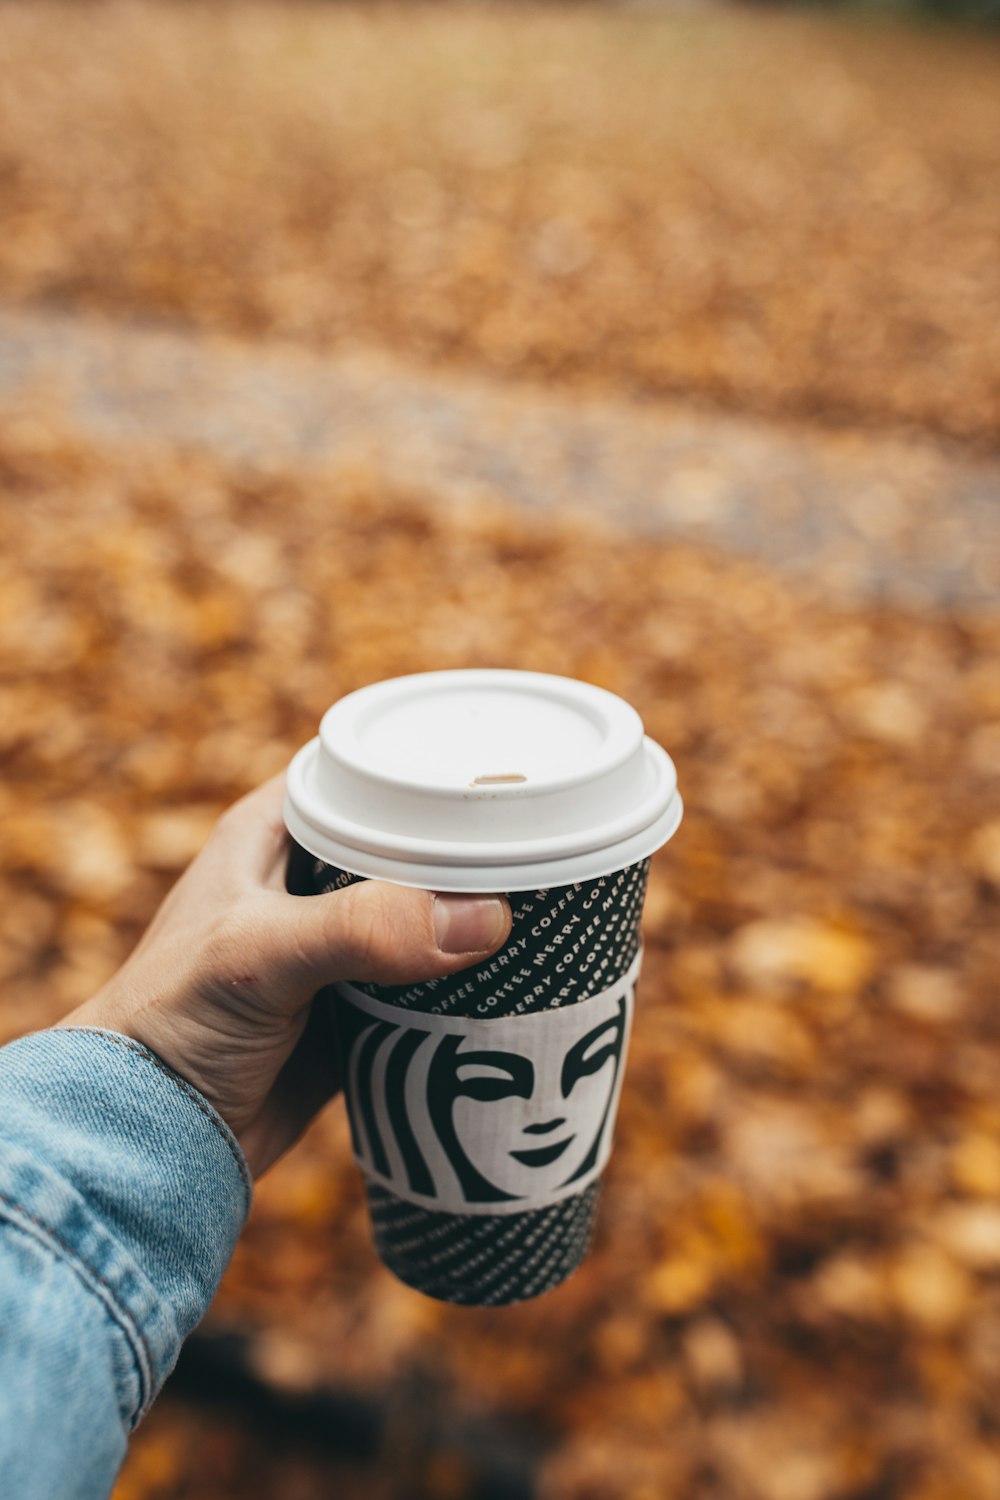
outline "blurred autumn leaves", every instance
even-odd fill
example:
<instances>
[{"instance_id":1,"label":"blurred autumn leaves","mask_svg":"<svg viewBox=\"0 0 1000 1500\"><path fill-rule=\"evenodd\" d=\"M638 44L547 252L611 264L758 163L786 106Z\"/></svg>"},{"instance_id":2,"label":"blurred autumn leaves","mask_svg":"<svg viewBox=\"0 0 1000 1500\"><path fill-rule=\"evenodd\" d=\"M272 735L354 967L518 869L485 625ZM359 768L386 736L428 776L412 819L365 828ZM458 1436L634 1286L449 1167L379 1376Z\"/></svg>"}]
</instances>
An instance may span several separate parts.
<instances>
[{"instance_id":1,"label":"blurred autumn leaves","mask_svg":"<svg viewBox=\"0 0 1000 1500\"><path fill-rule=\"evenodd\" d=\"M376 340L424 359L459 359L499 370L650 393L682 391L758 411L920 422L953 433L988 439L1000 422L1000 104L995 36L856 25L851 19L710 9L684 17L589 10L330 7L319 5L112 4L98 7L39 2L4 8L0 83L1 283L6 295L172 317L251 334L265 330L332 349Z\"/></svg>"},{"instance_id":2,"label":"blurred autumn leaves","mask_svg":"<svg viewBox=\"0 0 1000 1500\"><path fill-rule=\"evenodd\" d=\"M680 836L654 864L634 1051L595 1255L559 1293L502 1314L441 1308L402 1288L376 1265L340 1113L334 1110L264 1183L213 1318L251 1330L255 1374L279 1389L389 1392L412 1437L422 1398L458 1415L500 1412L545 1437L544 1500L981 1500L1000 1491L1000 1021L1000 616L834 607L747 562L487 505L436 510L433 495L390 494L360 465L307 473L85 441L31 403L0 420L0 815L0 1038L52 1021L112 972L225 803L284 764L335 696L379 677L443 666L504 665L578 675L622 693L678 760L688 811ZM115 5L93 9L42 4L3 10L1 294L165 315L323 344L385 340L409 353L647 393L676 388L766 410L912 421L986 441L997 423L1000 94L994 44L733 14L699 21L580 12L362 11L327 7ZM328 1494L301 1468L246 1461L238 1432L164 1410L140 1433L122 1499ZM461 1496L465 1470L403 1441L376 1483L397 1495Z\"/></svg>"},{"instance_id":3,"label":"blurred autumn leaves","mask_svg":"<svg viewBox=\"0 0 1000 1500\"><path fill-rule=\"evenodd\" d=\"M334 696L370 678L429 667L501 663L586 676L625 694L679 761L689 808L682 836L655 863L647 915L647 960L628 1086L596 1253L562 1292L503 1315L452 1310L418 1299L376 1266L339 1112L326 1116L296 1156L264 1183L214 1316L260 1329L259 1369L296 1388L340 1382L383 1390L429 1369L443 1401L543 1423L553 1442L544 1491L553 1497L688 1496L701 1474L716 1474L720 1493L772 1500L830 1500L899 1473L923 1478L901 1494L931 1498L938 1471L1000 1478L1000 1455L983 1427L1000 1383L1000 1046L993 993L1000 955L997 854L1000 622L988 616L940 618L829 609L747 563L484 508L438 515L417 498L374 492L362 474L266 475L160 452L105 452L22 417L0 432L2 519L4 822L2 1022L6 1036L53 1018L113 968L224 802L284 762Z\"/></svg>"}]
</instances>

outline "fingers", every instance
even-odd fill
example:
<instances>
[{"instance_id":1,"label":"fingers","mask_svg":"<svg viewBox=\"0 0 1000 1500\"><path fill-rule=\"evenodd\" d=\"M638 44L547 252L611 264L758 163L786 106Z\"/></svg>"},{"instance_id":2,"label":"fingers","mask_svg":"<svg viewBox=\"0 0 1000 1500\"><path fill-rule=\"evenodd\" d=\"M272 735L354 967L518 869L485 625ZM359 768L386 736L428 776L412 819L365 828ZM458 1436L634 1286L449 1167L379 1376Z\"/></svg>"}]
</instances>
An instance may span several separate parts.
<instances>
[{"instance_id":1,"label":"fingers","mask_svg":"<svg viewBox=\"0 0 1000 1500\"><path fill-rule=\"evenodd\" d=\"M230 806L219 819L202 856L252 885L262 885L275 889L283 889L289 842L283 818L284 798L286 775L281 771Z\"/></svg>"},{"instance_id":2,"label":"fingers","mask_svg":"<svg viewBox=\"0 0 1000 1500\"><path fill-rule=\"evenodd\" d=\"M502 897L437 894L369 880L333 893L305 898L286 894L283 886L289 839L283 823L284 773L274 777L234 804L220 820L202 857L246 885L268 888L253 901L239 932L227 931L225 948L253 954L255 964L263 967L296 1005L325 985L344 979L399 984L441 977L479 961L500 947L511 931L510 905Z\"/></svg>"},{"instance_id":3,"label":"fingers","mask_svg":"<svg viewBox=\"0 0 1000 1500\"><path fill-rule=\"evenodd\" d=\"M360 980L388 984L400 984L441 977L473 964L496 950L509 935L512 920L508 903L499 896L440 895L381 882L365 881L330 894L304 898L275 893L268 897L265 922L258 927L257 942L267 946L270 963L292 988L313 991L338 980Z\"/></svg>"}]
</instances>

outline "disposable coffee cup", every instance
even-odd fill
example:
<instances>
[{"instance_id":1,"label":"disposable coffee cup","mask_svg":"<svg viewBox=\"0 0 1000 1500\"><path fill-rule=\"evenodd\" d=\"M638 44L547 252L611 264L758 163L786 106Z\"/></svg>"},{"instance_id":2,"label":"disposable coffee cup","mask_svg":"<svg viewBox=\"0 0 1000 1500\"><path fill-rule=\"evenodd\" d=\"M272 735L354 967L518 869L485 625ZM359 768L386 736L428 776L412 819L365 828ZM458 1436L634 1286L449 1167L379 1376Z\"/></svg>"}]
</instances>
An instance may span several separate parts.
<instances>
[{"instance_id":1,"label":"disposable coffee cup","mask_svg":"<svg viewBox=\"0 0 1000 1500\"><path fill-rule=\"evenodd\" d=\"M339 984L330 989L354 1154L363 1175L376 1248L384 1264L407 1284L434 1298L463 1305L500 1306L534 1297L558 1285L582 1262L593 1236L601 1176L609 1158L623 1079L641 956L640 921L650 858L675 832L683 814L674 765L625 701L594 685L551 675L501 670L467 670L420 674L373 684L340 700L324 715L318 736L297 754L289 767L285 816L293 842L287 888L301 895L332 891L368 877L441 892L507 893L513 926L505 947L479 965L418 985Z\"/></svg>"}]
</instances>

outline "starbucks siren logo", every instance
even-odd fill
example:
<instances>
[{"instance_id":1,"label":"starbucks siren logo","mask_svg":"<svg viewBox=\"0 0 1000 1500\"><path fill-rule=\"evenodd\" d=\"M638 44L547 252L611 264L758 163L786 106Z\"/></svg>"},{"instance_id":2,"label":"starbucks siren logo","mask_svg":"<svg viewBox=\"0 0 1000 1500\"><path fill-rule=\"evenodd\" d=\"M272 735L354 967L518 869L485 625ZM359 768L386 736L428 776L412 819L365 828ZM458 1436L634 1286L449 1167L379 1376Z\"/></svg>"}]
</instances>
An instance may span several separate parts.
<instances>
[{"instance_id":1,"label":"starbucks siren logo","mask_svg":"<svg viewBox=\"0 0 1000 1500\"><path fill-rule=\"evenodd\" d=\"M528 1015L480 1019L438 1016L389 1006L344 983L337 987L345 1089L355 1157L368 1179L423 1208L451 1213L509 1213L539 1209L579 1193L600 1175L610 1152L631 1023L641 952L625 976L609 989L582 1002Z\"/></svg>"}]
</instances>

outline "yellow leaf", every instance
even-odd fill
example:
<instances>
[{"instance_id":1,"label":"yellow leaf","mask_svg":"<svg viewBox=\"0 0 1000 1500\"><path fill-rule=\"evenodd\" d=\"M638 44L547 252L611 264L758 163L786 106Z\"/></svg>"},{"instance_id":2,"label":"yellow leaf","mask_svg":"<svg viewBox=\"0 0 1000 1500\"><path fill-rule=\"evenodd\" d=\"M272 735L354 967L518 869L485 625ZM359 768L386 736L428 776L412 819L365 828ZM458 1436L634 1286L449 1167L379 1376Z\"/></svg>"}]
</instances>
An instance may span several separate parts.
<instances>
[{"instance_id":1,"label":"yellow leaf","mask_svg":"<svg viewBox=\"0 0 1000 1500\"><path fill-rule=\"evenodd\" d=\"M860 935L817 919L803 916L784 920L760 919L739 929L730 944L729 957L736 971L748 981L764 987L798 981L819 990L833 993L853 990L864 982L872 968L873 956L871 945Z\"/></svg>"}]
</instances>

